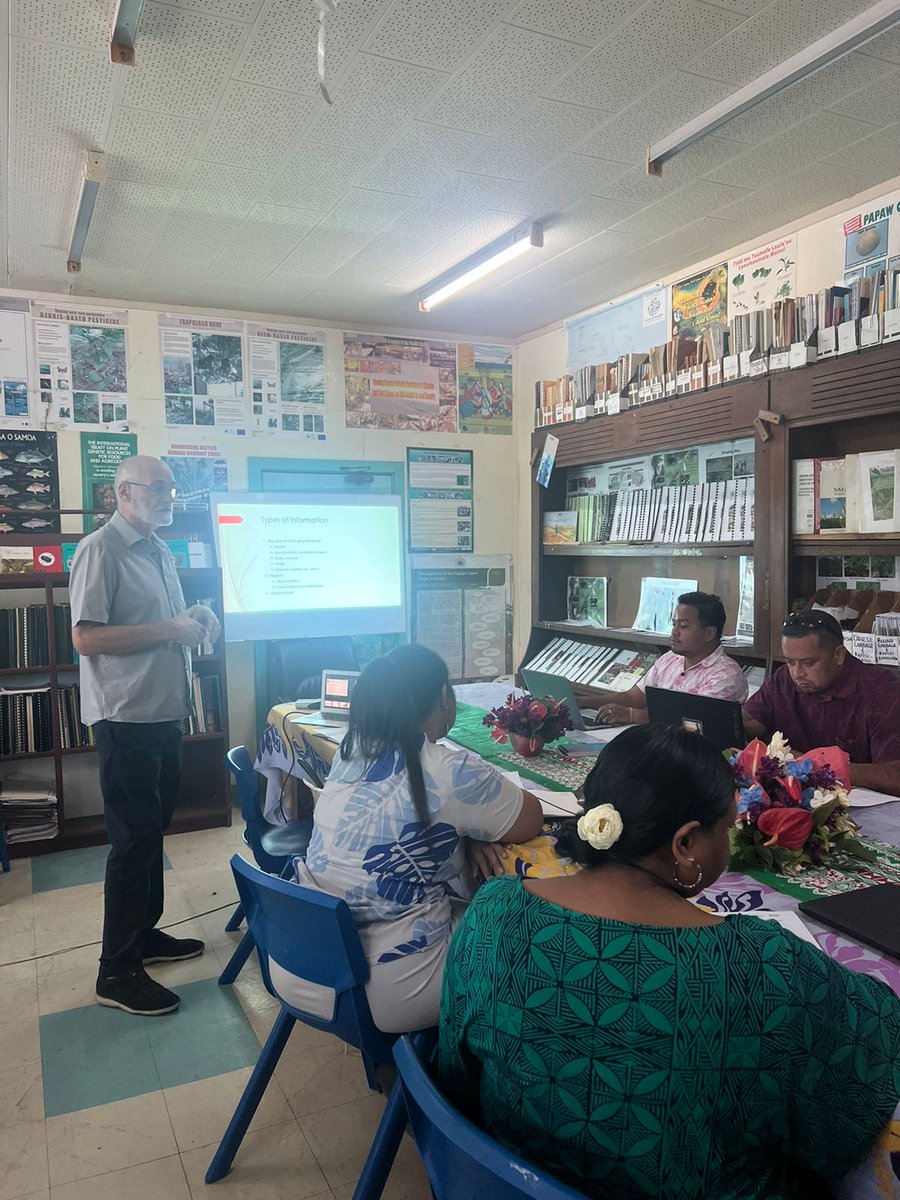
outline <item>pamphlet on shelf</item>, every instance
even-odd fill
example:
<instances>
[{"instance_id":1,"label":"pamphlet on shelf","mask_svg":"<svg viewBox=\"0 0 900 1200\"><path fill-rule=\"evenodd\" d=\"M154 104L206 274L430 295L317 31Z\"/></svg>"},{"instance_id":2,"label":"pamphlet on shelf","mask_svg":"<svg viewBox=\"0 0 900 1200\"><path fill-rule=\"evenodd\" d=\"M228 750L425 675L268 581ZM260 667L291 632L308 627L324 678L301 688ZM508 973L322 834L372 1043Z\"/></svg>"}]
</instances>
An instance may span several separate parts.
<instances>
[{"instance_id":1,"label":"pamphlet on shelf","mask_svg":"<svg viewBox=\"0 0 900 1200\"><path fill-rule=\"evenodd\" d=\"M841 323L837 328L837 353L841 355L854 352L858 349L857 330L855 321L852 320Z\"/></svg>"},{"instance_id":2,"label":"pamphlet on shelf","mask_svg":"<svg viewBox=\"0 0 900 1200\"><path fill-rule=\"evenodd\" d=\"M676 371L676 394L681 395L685 394L690 390L691 384L691 373L689 369L685 369Z\"/></svg>"},{"instance_id":3,"label":"pamphlet on shelf","mask_svg":"<svg viewBox=\"0 0 900 1200\"><path fill-rule=\"evenodd\" d=\"M900 308L886 310L883 316L882 341L887 342L900 338Z\"/></svg>"},{"instance_id":4,"label":"pamphlet on shelf","mask_svg":"<svg viewBox=\"0 0 900 1200\"><path fill-rule=\"evenodd\" d=\"M622 406L621 394L609 393L607 398L606 409L607 414L612 415L619 414Z\"/></svg>"},{"instance_id":5,"label":"pamphlet on shelf","mask_svg":"<svg viewBox=\"0 0 900 1200\"><path fill-rule=\"evenodd\" d=\"M792 344L789 351L789 367L792 369L800 368L815 362L817 358L817 346L801 341Z\"/></svg>"},{"instance_id":6,"label":"pamphlet on shelf","mask_svg":"<svg viewBox=\"0 0 900 1200\"><path fill-rule=\"evenodd\" d=\"M587 419L591 411L590 406L586 405L576 405L574 412L574 418L576 422Z\"/></svg>"},{"instance_id":7,"label":"pamphlet on shelf","mask_svg":"<svg viewBox=\"0 0 900 1200\"><path fill-rule=\"evenodd\" d=\"M709 388L717 386L722 382L722 364L720 359L707 364L707 383Z\"/></svg>"},{"instance_id":8,"label":"pamphlet on shelf","mask_svg":"<svg viewBox=\"0 0 900 1200\"><path fill-rule=\"evenodd\" d=\"M725 382L736 380L739 376L740 372L739 356L735 354L724 356L723 363L723 371Z\"/></svg>"},{"instance_id":9,"label":"pamphlet on shelf","mask_svg":"<svg viewBox=\"0 0 900 1200\"><path fill-rule=\"evenodd\" d=\"M895 532L900 530L900 480L897 475L900 464L900 451L887 450L858 454L859 507L858 513L860 531L866 533Z\"/></svg>"},{"instance_id":10,"label":"pamphlet on shelf","mask_svg":"<svg viewBox=\"0 0 900 1200\"><path fill-rule=\"evenodd\" d=\"M820 327L818 331L817 352L819 358L830 357L835 355L837 351L837 332L834 326L829 326L825 327Z\"/></svg>"},{"instance_id":11,"label":"pamphlet on shelf","mask_svg":"<svg viewBox=\"0 0 900 1200\"><path fill-rule=\"evenodd\" d=\"M751 354L749 373L751 378L761 377L767 375L769 369L768 356L764 354L754 358Z\"/></svg>"},{"instance_id":12,"label":"pamphlet on shelf","mask_svg":"<svg viewBox=\"0 0 900 1200\"><path fill-rule=\"evenodd\" d=\"M780 348L771 350L769 358L769 368L770 372L775 372L789 369L790 365L790 348Z\"/></svg>"},{"instance_id":13,"label":"pamphlet on shelf","mask_svg":"<svg viewBox=\"0 0 900 1200\"><path fill-rule=\"evenodd\" d=\"M793 463L793 523L792 528L795 535L815 534L815 459L808 459L796 459Z\"/></svg>"},{"instance_id":14,"label":"pamphlet on shelf","mask_svg":"<svg viewBox=\"0 0 900 1200\"><path fill-rule=\"evenodd\" d=\"M664 380L665 388L665 396L669 398L677 394L677 382L675 372L671 372L666 375Z\"/></svg>"},{"instance_id":15,"label":"pamphlet on shelf","mask_svg":"<svg viewBox=\"0 0 900 1200\"><path fill-rule=\"evenodd\" d=\"M740 352L738 357L739 361L739 376L746 377L750 375L751 367L751 350L745 350Z\"/></svg>"},{"instance_id":16,"label":"pamphlet on shelf","mask_svg":"<svg viewBox=\"0 0 900 1200\"><path fill-rule=\"evenodd\" d=\"M862 317L860 321L859 341L860 347L866 347L880 344L882 339L881 334L881 319L880 314L876 313L873 315Z\"/></svg>"}]
</instances>

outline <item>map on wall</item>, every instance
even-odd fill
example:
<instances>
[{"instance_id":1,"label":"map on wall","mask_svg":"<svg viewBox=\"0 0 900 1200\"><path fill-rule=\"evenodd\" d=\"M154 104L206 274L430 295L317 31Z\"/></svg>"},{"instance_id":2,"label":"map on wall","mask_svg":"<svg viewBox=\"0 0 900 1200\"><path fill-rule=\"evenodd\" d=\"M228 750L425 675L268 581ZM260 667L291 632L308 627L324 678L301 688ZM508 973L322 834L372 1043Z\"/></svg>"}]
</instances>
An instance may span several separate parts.
<instances>
[{"instance_id":1,"label":"map on wall","mask_svg":"<svg viewBox=\"0 0 900 1200\"><path fill-rule=\"evenodd\" d=\"M61 428L128 431L127 343L126 336L128 316L126 311L82 308L63 303L33 302L31 311L38 373L39 397L48 424Z\"/></svg>"},{"instance_id":2,"label":"map on wall","mask_svg":"<svg viewBox=\"0 0 900 1200\"><path fill-rule=\"evenodd\" d=\"M247 427L244 397L243 342L244 322L240 320L172 314L159 314L159 323L165 405L165 422L167 426L198 426L244 435Z\"/></svg>"},{"instance_id":3,"label":"map on wall","mask_svg":"<svg viewBox=\"0 0 900 1200\"><path fill-rule=\"evenodd\" d=\"M457 348L457 365L459 408L459 432L464 433L487 433L508 435L512 434L512 408L513 392L512 369L512 347L499 345L460 343Z\"/></svg>"},{"instance_id":4,"label":"map on wall","mask_svg":"<svg viewBox=\"0 0 900 1200\"><path fill-rule=\"evenodd\" d=\"M567 371L572 372L585 366L614 361L626 353L642 353L668 340L668 294L666 289L654 287L629 298L566 322L567 342Z\"/></svg>"},{"instance_id":5,"label":"map on wall","mask_svg":"<svg viewBox=\"0 0 900 1200\"><path fill-rule=\"evenodd\" d=\"M456 346L455 342L344 332L345 417L347 428L373 428L454 433L458 431L457 369Z\"/></svg>"}]
</instances>

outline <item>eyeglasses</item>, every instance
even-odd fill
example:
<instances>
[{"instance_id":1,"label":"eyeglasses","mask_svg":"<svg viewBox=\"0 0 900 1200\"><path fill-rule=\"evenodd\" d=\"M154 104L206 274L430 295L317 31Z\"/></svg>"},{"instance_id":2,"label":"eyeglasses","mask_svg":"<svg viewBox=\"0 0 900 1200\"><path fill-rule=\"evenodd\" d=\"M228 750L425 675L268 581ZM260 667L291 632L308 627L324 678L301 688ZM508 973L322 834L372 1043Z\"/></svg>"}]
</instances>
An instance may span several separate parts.
<instances>
[{"instance_id":1,"label":"eyeglasses","mask_svg":"<svg viewBox=\"0 0 900 1200\"><path fill-rule=\"evenodd\" d=\"M129 484L131 486L138 486L146 488L151 491L154 495L161 497L169 497L174 500L177 495L177 490L175 486L167 484L163 481L156 481L151 484L147 484L136 481L123 480L122 482Z\"/></svg>"},{"instance_id":2,"label":"eyeglasses","mask_svg":"<svg viewBox=\"0 0 900 1200\"><path fill-rule=\"evenodd\" d=\"M826 629L838 636L842 636L842 631L839 622L830 613L819 611L803 611L789 614L782 626L783 633L793 630L805 630Z\"/></svg>"}]
</instances>

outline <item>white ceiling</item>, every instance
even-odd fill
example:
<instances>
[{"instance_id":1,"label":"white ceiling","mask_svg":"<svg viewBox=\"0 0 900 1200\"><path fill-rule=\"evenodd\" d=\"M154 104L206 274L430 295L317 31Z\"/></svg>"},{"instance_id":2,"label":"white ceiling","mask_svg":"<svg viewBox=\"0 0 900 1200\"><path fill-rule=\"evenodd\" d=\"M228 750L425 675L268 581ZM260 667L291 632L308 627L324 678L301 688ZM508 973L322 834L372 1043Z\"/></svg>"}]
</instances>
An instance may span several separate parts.
<instances>
[{"instance_id":1,"label":"white ceiling","mask_svg":"<svg viewBox=\"0 0 900 1200\"><path fill-rule=\"evenodd\" d=\"M107 42L116 0L9 0L9 126L0 130L7 203L0 215L0 235L8 245L6 286L202 307L231 308L366 325L515 337L789 222L897 174L900 157L900 31L893 31L743 116L668 164L660 180L642 173L646 146L868 6L872 0L342 0L327 24L327 72L333 107L320 98L315 69L317 22L314 0L146 0L134 69L109 64ZM425 283L526 218L545 222L545 246L425 317L417 312L417 293ZM86 149L106 151L107 168L79 277L66 275L65 261Z\"/></svg>"}]
</instances>

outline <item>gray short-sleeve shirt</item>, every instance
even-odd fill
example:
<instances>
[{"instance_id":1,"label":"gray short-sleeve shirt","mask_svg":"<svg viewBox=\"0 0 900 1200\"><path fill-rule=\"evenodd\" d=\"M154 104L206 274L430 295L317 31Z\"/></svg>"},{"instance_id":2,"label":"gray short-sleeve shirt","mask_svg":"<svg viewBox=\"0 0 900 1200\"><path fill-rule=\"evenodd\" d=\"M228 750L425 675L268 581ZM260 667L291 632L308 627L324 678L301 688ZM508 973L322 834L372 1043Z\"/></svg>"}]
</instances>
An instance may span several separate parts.
<instances>
[{"instance_id":1,"label":"gray short-sleeve shirt","mask_svg":"<svg viewBox=\"0 0 900 1200\"><path fill-rule=\"evenodd\" d=\"M141 625L169 619L186 610L185 602L172 555L164 542L154 534L144 537L117 511L106 525L81 541L71 565L69 589L72 625L89 622L111 625ZM87 726L101 720L142 723L182 719L190 714L191 651L173 641L124 655L97 655L80 657L81 716Z\"/></svg>"}]
</instances>

